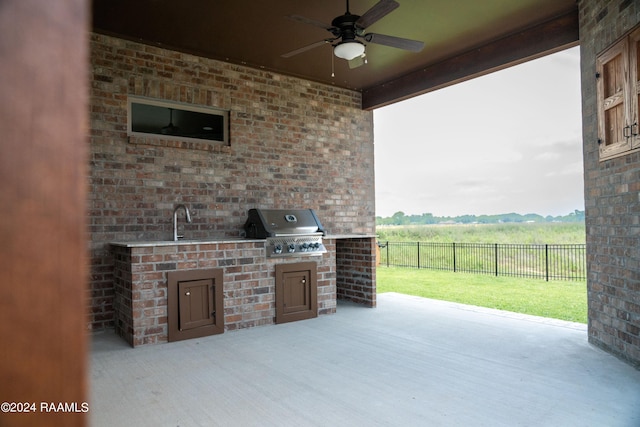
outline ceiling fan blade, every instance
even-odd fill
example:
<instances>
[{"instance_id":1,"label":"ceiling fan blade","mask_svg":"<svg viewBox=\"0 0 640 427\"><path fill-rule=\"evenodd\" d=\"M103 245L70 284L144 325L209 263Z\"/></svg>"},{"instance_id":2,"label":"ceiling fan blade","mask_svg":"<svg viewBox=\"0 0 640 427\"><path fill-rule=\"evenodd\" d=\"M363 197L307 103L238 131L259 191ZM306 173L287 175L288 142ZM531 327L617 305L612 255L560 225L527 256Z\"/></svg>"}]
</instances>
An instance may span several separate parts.
<instances>
[{"instance_id":1,"label":"ceiling fan blade","mask_svg":"<svg viewBox=\"0 0 640 427\"><path fill-rule=\"evenodd\" d=\"M326 30L331 31L333 27L330 25L308 18L298 15L287 15L286 17L291 20L297 22L322 28Z\"/></svg>"},{"instance_id":2,"label":"ceiling fan blade","mask_svg":"<svg viewBox=\"0 0 640 427\"><path fill-rule=\"evenodd\" d=\"M353 69L361 66L365 64L365 56L364 54L362 55L357 57L353 59L348 61L348 65L350 69Z\"/></svg>"},{"instance_id":3,"label":"ceiling fan blade","mask_svg":"<svg viewBox=\"0 0 640 427\"><path fill-rule=\"evenodd\" d=\"M362 37L368 42L371 43L378 44L410 51L415 52L421 51L424 47L424 42L397 37L373 33L369 33Z\"/></svg>"},{"instance_id":4,"label":"ceiling fan blade","mask_svg":"<svg viewBox=\"0 0 640 427\"><path fill-rule=\"evenodd\" d=\"M303 47L297 49L287 53L281 55L281 57L285 58L289 58L293 56L304 52L320 46L329 43L336 39L325 39Z\"/></svg>"},{"instance_id":5,"label":"ceiling fan blade","mask_svg":"<svg viewBox=\"0 0 640 427\"><path fill-rule=\"evenodd\" d=\"M362 15L355 23L358 28L364 29L368 27L382 18L394 10L399 7L399 3L394 0L381 0Z\"/></svg>"}]
</instances>

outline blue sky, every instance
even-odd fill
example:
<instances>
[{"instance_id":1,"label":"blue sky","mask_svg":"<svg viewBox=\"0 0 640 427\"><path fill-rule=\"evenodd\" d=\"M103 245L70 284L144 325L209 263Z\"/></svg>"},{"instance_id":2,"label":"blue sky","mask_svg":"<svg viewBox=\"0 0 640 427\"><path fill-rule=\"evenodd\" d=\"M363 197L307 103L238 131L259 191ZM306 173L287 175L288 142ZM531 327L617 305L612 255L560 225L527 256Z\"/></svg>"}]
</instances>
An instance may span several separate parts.
<instances>
[{"instance_id":1,"label":"blue sky","mask_svg":"<svg viewBox=\"0 0 640 427\"><path fill-rule=\"evenodd\" d=\"M386 217L400 210L408 214L432 213L438 216L453 216L466 214L533 213L544 215L565 215L577 209L584 210L580 90L579 47L567 50L379 109L374 111L374 126L376 169L376 215Z\"/></svg>"}]
</instances>

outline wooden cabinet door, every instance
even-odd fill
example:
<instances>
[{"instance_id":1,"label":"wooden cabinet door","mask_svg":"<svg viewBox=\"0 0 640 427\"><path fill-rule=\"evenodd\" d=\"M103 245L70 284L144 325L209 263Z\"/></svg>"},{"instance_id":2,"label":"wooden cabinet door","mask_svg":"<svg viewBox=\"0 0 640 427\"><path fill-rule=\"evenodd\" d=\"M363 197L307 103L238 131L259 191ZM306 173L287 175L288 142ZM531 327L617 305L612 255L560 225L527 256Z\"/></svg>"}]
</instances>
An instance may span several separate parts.
<instances>
[{"instance_id":1,"label":"wooden cabinet door","mask_svg":"<svg viewBox=\"0 0 640 427\"><path fill-rule=\"evenodd\" d=\"M598 76L597 87L598 121L598 132L600 140L600 158L607 158L631 149L631 133L629 105L630 101L629 80L629 65L628 40L624 39L606 51L597 58L596 64Z\"/></svg>"},{"instance_id":2,"label":"wooden cabinet door","mask_svg":"<svg viewBox=\"0 0 640 427\"><path fill-rule=\"evenodd\" d=\"M640 147L640 114L639 110L640 100L640 27L630 34L629 41L629 56L630 70L629 74L630 84L630 119L632 138L632 149Z\"/></svg>"},{"instance_id":3,"label":"wooden cabinet door","mask_svg":"<svg viewBox=\"0 0 640 427\"><path fill-rule=\"evenodd\" d=\"M597 79L598 132L600 145L600 161L610 158L640 147L640 61L640 27L596 57Z\"/></svg>"},{"instance_id":4,"label":"wooden cabinet door","mask_svg":"<svg viewBox=\"0 0 640 427\"><path fill-rule=\"evenodd\" d=\"M212 279L188 281L178 283L179 301L179 330L185 330L207 325L211 325L215 323L215 305L213 288L214 288Z\"/></svg>"},{"instance_id":5,"label":"wooden cabinet door","mask_svg":"<svg viewBox=\"0 0 640 427\"><path fill-rule=\"evenodd\" d=\"M312 309L311 305L310 290L310 270L304 271L288 272L283 274L282 297L283 307L283 311L285 314L289 314L301 311L307 311Z\"/></svg>"},{"instance_id":6,"label":"wooden cabinet door","mask_svg":"<svg viewBox=\"0 0 640 427\"><path fill-rule=\"evenodd\" d=\"M180 270L168 272L167 294L168 314L167 324L168 328L168 342L201 337L216 334L224 333L223 282L223 269L203 269L201 270Z\"/></svg>"},{"instance_id":7,"label":"wooden cabinet door","mask_svg":"<svg viewBox=\"0 0 640 427\"><path fill-rule=\"evenodd\" d=\"M317 267L315 262L305 262L304 263L286 264L276 265L276 296L276 323L283 323L307 319L317 317Z\"/></svg>"}]
</instances>

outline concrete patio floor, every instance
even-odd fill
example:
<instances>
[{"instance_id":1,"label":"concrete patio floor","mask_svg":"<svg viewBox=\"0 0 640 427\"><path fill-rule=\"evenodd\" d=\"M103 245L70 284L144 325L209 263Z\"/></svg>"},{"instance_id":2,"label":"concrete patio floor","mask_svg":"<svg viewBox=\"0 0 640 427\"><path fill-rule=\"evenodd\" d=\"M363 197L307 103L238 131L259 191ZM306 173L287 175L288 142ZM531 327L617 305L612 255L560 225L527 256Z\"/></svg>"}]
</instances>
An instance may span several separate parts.
<instances>
[{"instance_id":1,"label":"concrete patio floor","mask_svg":"<svg viewBox=\"0 0 640 427\"><path fill-rule=\"evenodd\" d=\"M378 295L378 308L372 309L339 302L337 313L299 322L253 328L188 341L133 348L109 331L94 335L91 354L90 415L91 426L504 426L626 426L640 426L640 371L587 343L586 325L571 323L390 293Z\"/></svg>"}]
</instances>

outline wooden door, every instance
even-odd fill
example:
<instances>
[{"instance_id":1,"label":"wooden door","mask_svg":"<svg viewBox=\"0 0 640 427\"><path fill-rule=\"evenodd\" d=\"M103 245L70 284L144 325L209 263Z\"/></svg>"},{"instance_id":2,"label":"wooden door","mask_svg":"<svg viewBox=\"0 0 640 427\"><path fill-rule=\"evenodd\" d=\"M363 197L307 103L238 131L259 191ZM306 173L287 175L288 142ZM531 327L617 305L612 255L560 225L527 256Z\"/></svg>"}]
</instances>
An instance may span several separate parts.
<instances>
[{"instance_id":1,"label":"wooden door","mask_svg":"<svg viewBox=\"0 0 640 427\"><path fill-rule=\"evenodd\" d=\"M598 121L598 130L600 141L600 158L610 157L630 149L631 145L629 140L631 133L629 111L630 97L628 85L629 60L628 51L628 42L626 39L613 46L597 58L596 64L598 76L597 87Z\"/></svg>"},{"instance_id":2,"label":"wooden door","mask_svg":"<svg viewBox=\"0 0 640 427\"><path fill-rule=\"evenodd\" d=\"M202 269L194 270L172 271L168 273L168 293L167 297L168 309L168 342L207 336L224 332L223 285L223 269Z\"/></svg>"},{"instance_id":3,"label":"wooden door","mask_svg":"<svg viewBox=\"0 0 640 427\"><path fill-rule=\"evenodd\" d=\"M283 313L288 314L295 313L301 311L307 311L312 309L310 294L310 270L305 270L303 271L287 272L283 274L282 294L283 306Z\"/></svg>"},{"instance_id":4,"label":"wooden door","mask_svg":"<svg viewBox=\"0 0 640 427\"><path fill-rule=\"evenodd\" d=\"M317 317L317 265L313 262L304 262L306 263L286 264L276 265L276 323L283 323Z\"/></svg>"},{"instance_id":5,"label":"wooden door","mask_svg":"<svg viewBox=\"0 0 640 427\"><path fill-rule=\"evenodd\" d=\"M179 329L181 331L208 325L215 324L215 307L214 286L212 278L203 280L183 281L178 282L179 310Z\"/></svg>"},{"instance_id":6,"label":"wooden door","mask_svg":"<svg viewBox=\"0 0 640 427\"><path fill-rule=\"evenodd\" d=\"M630 117L632 140L632 149L640 147L640 27L630 34L629 41L629 57L630 69L629 73L630 85Z\"/></svg>"}]
</instances>

